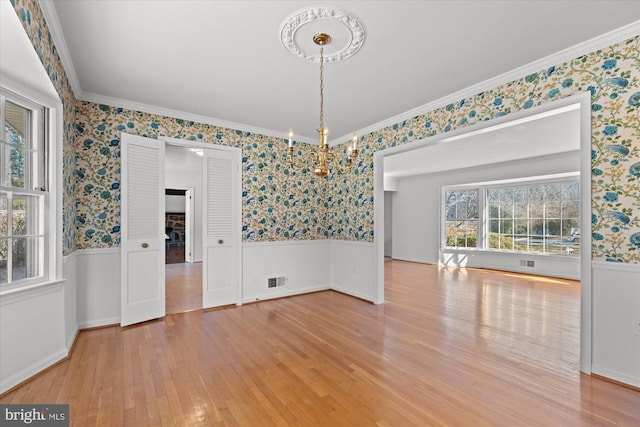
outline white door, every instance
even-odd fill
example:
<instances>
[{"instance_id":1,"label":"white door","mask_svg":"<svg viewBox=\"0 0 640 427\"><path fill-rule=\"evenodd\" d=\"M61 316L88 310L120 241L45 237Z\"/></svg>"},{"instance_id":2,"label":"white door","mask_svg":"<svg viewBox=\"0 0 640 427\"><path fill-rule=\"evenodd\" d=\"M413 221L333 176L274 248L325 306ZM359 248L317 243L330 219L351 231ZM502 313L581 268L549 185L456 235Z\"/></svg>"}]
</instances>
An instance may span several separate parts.
<instances>
[{"instance_id":1,"label":"white door","mask_svg":"<svg viewBox=\"0 0 640 427\"><path fill-rule=\"evenodd\" d=\"M229 151L205 149L204 154L204 171L203 229L204 233L203 250L203 307L206 308L224 305L241 303L240 287L241 275L240 197L241 191L239 175L240 150Z\"/></svg>"},{"instance_id":2,"label":"white door","mask_svg":"<svg viewBox=\"0 0 640 427\"><path fill-rule=\"evenodd\" d=\"M165 282L164 193L164 142L139 136L122 133L121 141L121 326L123 326L165 316Z\"/></svg>"}]
</instances>

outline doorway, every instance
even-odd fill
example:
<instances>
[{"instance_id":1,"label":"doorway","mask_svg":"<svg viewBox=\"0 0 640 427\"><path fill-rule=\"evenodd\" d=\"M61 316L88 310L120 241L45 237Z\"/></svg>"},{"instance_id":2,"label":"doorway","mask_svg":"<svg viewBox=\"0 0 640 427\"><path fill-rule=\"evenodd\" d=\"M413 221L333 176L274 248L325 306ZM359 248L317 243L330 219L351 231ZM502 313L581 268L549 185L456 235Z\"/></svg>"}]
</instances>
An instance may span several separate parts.
<instances>
[{"instance_id":1,"label":"doorway","mask_svg":"<svg viewBox=\"0 0 640 427\"><path fill-rule=\"evenodd\" d=\"M517 131L521 128L520 124L530 121L534 116L538 118L551 116L558 114L558 110L578 109L579 158L580 180L580 211L591 212L591 186L590 175L591 143L591 114L590 96L589 92L549 103L529 110L515 113L444 134L379 151L374 154L374 197L376 201L375 208L375 236L385 236L385 220L384 187L388 180L385 174L387 166L392 163L396 154L411 152L414 159L420 158L421 151L428 155L425 164L440 164L459 160L455 155L448 157L442 155L444 148L453 148L458 140L491 133L499 129L510 127ZM590 215L582 215L580 220L582 233L579 266L580 274L580 371L591 374L591 301L592 297L591 280L591 231ZM376 303L384 303L384 242L380 239L376 239L376 268L377 274ZM398 243L399 235L393 234L394 243ZM492 149L486 149L492 153L501 153ZM436 236L433 240L440 241L441 237ZM392 251L395 258L396 244ZM458 164L457 169L466 167Z\"/></svg>"},{"instance_id":2,"label":"doorway","mask_svg":"<svg viewBox=\"0 0 640 427\"><path fill-rule=\"evenodd\" d=\"M166 312L170 314L203 308L202 289L202 262L200 251L196 251L194 243L201 240L195 235L202 232L202 217L196 209L196 201L200 207L199 197L201 193L202 171L202 158L189 148L166 144L165 151L165 291Z\"/></svg>"}]
</instances>

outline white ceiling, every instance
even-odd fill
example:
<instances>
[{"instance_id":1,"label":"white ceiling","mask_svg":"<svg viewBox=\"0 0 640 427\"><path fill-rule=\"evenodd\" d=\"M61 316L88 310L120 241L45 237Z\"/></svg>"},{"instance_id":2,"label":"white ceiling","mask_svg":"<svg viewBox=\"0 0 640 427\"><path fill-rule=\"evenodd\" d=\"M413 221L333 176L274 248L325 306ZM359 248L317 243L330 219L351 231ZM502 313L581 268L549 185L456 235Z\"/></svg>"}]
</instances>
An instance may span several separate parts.
<instances>
[{"instance_id":1,"label":"white ceiling","mask_svg":"<svg viewBox=\"0 0 640 427\"><path fill-rule=\"evenodd\" d=\"M330 130L330 141L348 138L353 133L536 61L640 19L640 2L608 0L576 1L321 1L195 1L143 0L113 1L40 0L64 62L71 60L74 70L69 73L77 97L90 101L116 103L121 106L146 105L212 119L215 123L242 124L244 129L264 130L266 134L284 137L291 127L299 140L315 141L319 118L319 65L295 57L285 50L279 38L279 26L294 11L313 6L341 8L357 16L365 26L366 40L359 53L342 62L327 64L325 76L325 120Z\"/></svg>"}]
</instances>

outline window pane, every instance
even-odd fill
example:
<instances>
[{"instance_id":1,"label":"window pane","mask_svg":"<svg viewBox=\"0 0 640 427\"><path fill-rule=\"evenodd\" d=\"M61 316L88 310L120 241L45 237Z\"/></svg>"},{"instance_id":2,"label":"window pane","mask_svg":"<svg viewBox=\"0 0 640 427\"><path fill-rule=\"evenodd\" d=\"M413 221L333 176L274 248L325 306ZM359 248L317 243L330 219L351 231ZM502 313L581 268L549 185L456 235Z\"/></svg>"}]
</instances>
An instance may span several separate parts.
<instances>
[{"instance_id":1,"label":"window pane","mask_svg":"<svg viewBox=\"0 0 640 427\"><path fill-rule=\"evenodd\" d=\"M3 185L21 188L25 188L25 181L27 149L32 147L29 146L31 121L31 111L22 107L17 105L7 100L5 106L5 124L4 122L5 136L3 139L7 145L3 148L8 149L8 157L9 161L7 175L3 181Z\"/></svg>"},{"instance_id":2,"label":"window pane","mask_svg":"<svg viewBox=\"0 0 640 427\"><path fill-rule=\"evenodd\" d=\"M529 217L532 218L543 218L544 216L544 208L543 201L541 200L535 201L537 202L530 201L529 208Z\"/></svg>"},{"instance_id":3,"label":"window pane","mask_svg":"<svg viewBox=\"0 0 640 427\"><path fill-rule=\"evenodd\" d=\"M477 191L474 191L469 193L466 201L467 206L466 209L468 217L469 218L477 219L479 215L477 204L477 198L478 194Z\"/></svg>"},{"instance_id":4,"label":"window pane","mask_svg":"<svg viewBox=\"0 0 640 427\"><path fill-rule=\"evenodd\" d=\"M23 279L37 277L40 275L39 266L39 247L41 243L41 238L37 237L13 238L12 259L12 281L22 280Z\"/></svg>"},{"instance_id":5,"label":"window pane","mask_svg":"<svg viewBox=\"0 0 640 427\"><path fill-rule=\"evenodd\" d=\"M567 219L563 220L562 227L562 236L573 240L577 240L580 236L580 228L579 219Z\"/></svg>"},{"instance_id":6,"label":"window pane","mask_svg":"<svg viewBox=\"0 0 640 427\"><path fill-rule=\"evenodd\" d=\"M526 201L522 203L520 202L516 203L514 209L514 216L515 218L519 218L526 219L528 216L528 204Z\"/></svg>"},{"instance_id":7,"label":"window pane","mask_svg":"<svg viewBox=\"0 0 640 427\"><path fill-rule=\"evenodd\" d=\"M8 249L8 245L7 238L0 237L0 285L7 283L7 271Z\"/></svg>"},{"instance_id":8,"label":"window pane","mask_svg":"<svg viewBox=\"0 0 640 427\"><path fill-rule=\"evenodd\" d=\"M528 229L527 227L528 223L526 219L522 219L520 220L516 220L514 223L514 234L523 235L529 234L528 233Z\"/></svg>"},{"instance_id":9,"label":"window pane","mask_svg":"<svg viewBox=\"0 0 640 427\"><path fill-rule=\"evenodd\" d=\"M500 230L501 234L513 234L513 222L510 218L505 220L501 220L500 223Z\"/></svg>"},{"instance_id":10,"label":"window pane","mask_svg":"<svg viewBox=\"0 0 640 427\"><path fill-rule=\"evenodd\" d=\"M495 219L499 218L499 206L497 205L489 205L488 208L488 218Z\"/></svg>"},{"instance_id":11,"label":"window pane","mask_svg":"<svg viewBox=\"0 0 640 427\"><path fill-rule=\"evenodd\" d=\"M562 217L565 218L578 218L579 216L579 202L577 201L566 201L561 204L562 213Z\"/></svg>"},{"instance_id":12,"label":"window pane","mask_svg":"<svg viewBox=\"0 0 640 427\"><path fill-rule=\"evenodd\" d=\"M448 221L445 223L446 231L445 229L446 237L446 246L451 247L477 247L477 223L474 221Z\"/></svg>"},{"instance_id":13,"label":"window pane","mask_svg":"<svg viewBox=\"0 0 640 427\"><path fill-rule=\"evenodd\" d=\"M579 184L578 180L573 182L560 184L562 195L562 200L570 200L579 201Z\"/></svg>"},{"instance_id":14,"label":"window pane","mask_svg":"<svg viewBox=\"0 0 640 427\"><path fill-rule=\"evenodd\" d=\"M500 235L500 249L507 250L512 250L513 248L513 239L511 236L507 235Z\"/></svg>"},{"instance_id":15,"label":"window pane","mask_svg":"<svg viewBox=\"0 0 640 427\"><path fill-rule=\"evenodd\" d=\"M529 189L528 187L518 187L514 188L514 202L518 204L527 204L528 201Z\"/></svg>"},{"instance_id":16,"label":"window pane","mask_svg":"<svg viewBox=\"0 0 640 427\"><path fill-rule=\"evenodd\" d=\"M529 220L529 234L532 235L537 236L541 236L543 235L544 227L543 220L539 219L535 219L533 220Z\"/></svg>"},{"instance_id":17,"label":"window pane","mask_svg":"<svg viewBox=\"0 0 640 427\"><path fill-rule=\"evenodd\" d=\"M8 236L8 213L7 209L8 203L7 195L4 193L0 193L0 238Z\"/></svg>"},{"instance_id":18,"label":"window pane","mask_svg":"<svg viewBox=\"0 0 640 427\"><path fill-rule=\"evenodd\" d=\"M40 234L38 224L39 226L38 217L38 196L14 195L13 202L13 211L12 220L13 236Z\"/></svg>"},{"instance_id":19,"label":"window pane","mask_svg":"<svg viewBox=\"0 0 640 427\"><path fill-rule=\"evenodd\" d=\"M445 195L445 206L446 218L449 219L455 219L456 217L456 193L454 192L446 192Z\"/></svg>"},{"instance_id":20,"label":"window pane","mask_svg":"<svg viewBox=\"0 0 640 427\"><path fill-rule=\"evenodd\" d=\"M545 214L546 218L560 218L561 216L561 203L557 201L549 201L546 203L545 210Z\"/></svg>"}]
</instances>

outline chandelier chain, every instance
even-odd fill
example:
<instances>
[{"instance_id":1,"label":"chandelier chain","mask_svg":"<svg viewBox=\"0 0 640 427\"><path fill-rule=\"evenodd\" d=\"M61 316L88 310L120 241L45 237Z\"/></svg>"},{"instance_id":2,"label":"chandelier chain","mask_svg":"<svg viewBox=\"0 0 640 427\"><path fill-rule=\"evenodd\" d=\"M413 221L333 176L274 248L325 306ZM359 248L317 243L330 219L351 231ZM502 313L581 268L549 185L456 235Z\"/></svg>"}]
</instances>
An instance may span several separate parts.
<instances>
[{"instance_id":1,"label":"chandelier chain","mask_svg":"<svg viewBox=\"0 0 640 427\"><path fill-rule=\"evenodd\" d=\"M321 44L320 47L320 129L324 129L325 125L324 124L324 114L323 101L324 95L323 97L324 86L323 82L324 62L323 51L324 53L324 44Z\"/></svg>"},{"instance_id":2,"label":"chandelier chain","mask_svg":"<svg viewBox=\"0 0 640 427\"><path fill-rule=\"evenodd\" d=\"M320 46L320 127L317 129L320 139L318 148L312 148L308 153L308 160L313 164L313 173L318 176L325 177L333 170L340 174L344 173L353 166L358 155L356 135L354 135L352 144L347 148L347 158L343 168L342 162L335 153L331 151L327 142L327 136L328 130L325 126L324 117L324 45L330 42L331 38L327 33L319 33L314 35L313 42ZM305 165L296 163L294 158L295 152L294 144L292 138L293 133L289 132L287 163L297 168L303 168Z\"/></svg>"}]
</instances>

